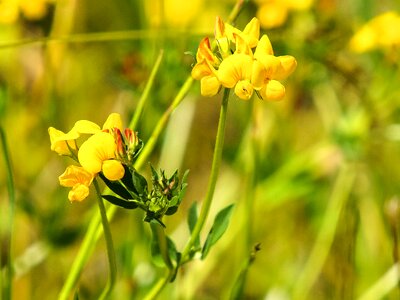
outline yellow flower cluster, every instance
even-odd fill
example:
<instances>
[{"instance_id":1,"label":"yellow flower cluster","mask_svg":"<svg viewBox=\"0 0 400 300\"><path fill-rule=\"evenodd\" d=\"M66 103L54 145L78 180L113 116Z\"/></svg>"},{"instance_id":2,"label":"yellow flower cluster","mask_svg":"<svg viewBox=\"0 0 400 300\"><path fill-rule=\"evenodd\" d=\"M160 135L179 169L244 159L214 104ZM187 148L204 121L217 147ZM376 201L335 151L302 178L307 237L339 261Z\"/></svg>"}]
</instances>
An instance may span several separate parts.
<instances>
[{"instance_id":1,"label":"yellow flower cluster","mask_svg":"<svg viewBox=\"0 0 400 300\"><path fill-rule=\"evenodd\" d=\"M197 63L193 68L191 73L193 78L200 81L201 87L201 94L204 96L212 96L217 94L221 87L230 88L234 88L235 95L244 100L249 100L255 91L261 99L274 100L279 100L283 98L285 94L285 87L278 81L285 79L295 70L297 63L294 57L289 55L281 56L275 56L268 35L263 35L259 40L260 30L260 24L258 18L253 18L242 31L224 22L217 16L215 28L215 39L212 46L208 37L204 38L200 43L196 56Z\"/></svg>"},{"instance_id":2,"label":"yellow flower cluster","mask_svg":"<svg viewBox=\"0 0 400 300\"><path fill-rule=\"evenodd\" d=\"M257 17L258 17L263 28L274 28L282 26L286 22L289 12L293 10L298 11L309 9L312 5L314 1L312 0L257 0L255 1L258 5Z\"/></svg>"},{"instance_id":3,"label":"yellow flower cluster","mask_svg":"<svg viewBox=\"0 0 400 300\"><path fill-rule=\"evenodd\" d=\"M75 158L81 166L69 166L63 174L59 177L60 185L72 188L68 195L69 201L80 201L86 198L89 193L89 187L93 179L101 171L106 178L113 181L121 179L124 176L125 170L122 162L125 162L126 154L125 149L129 149L132 144L136 144L135 134L129 129L125 129L125 138L120 134L123 129L121 117L118 113L111 113L107 119L102 128L90 121L84 120L77 121L73 127L69 132L65 133L52 127L48 128L51 144L51 149L61 155L69 155ZM76 140L84 135L90 135L78 148Z\"/></svg>"},{"instance_id":4,"label":"yellow flower cluster","mask_svg":"<svg viewBox=\"0 0 400 300\"><path fill-rule=\"evenodd\" d=\"M35 20L39 19L45 16L47 12L47 7L49 2L52 2L52 0L0 0L0 23L7 24L11 24L17 21L20 12L28 19Z\"/></svg>"},{"instance_id":5,"label":"yellow flower cluster","mask_svg":"<svg viewBox=\"0 0 400 300\"><path fill-rule=\"evenodd\" d=\"M350 49L355 52L360 53L368 51L377 48L388 48L395 47L400 45L400 15L394 11L390 11L377 16L371 20L359 29L354 35L350 41Z\"/></svg>"}]
</instances>

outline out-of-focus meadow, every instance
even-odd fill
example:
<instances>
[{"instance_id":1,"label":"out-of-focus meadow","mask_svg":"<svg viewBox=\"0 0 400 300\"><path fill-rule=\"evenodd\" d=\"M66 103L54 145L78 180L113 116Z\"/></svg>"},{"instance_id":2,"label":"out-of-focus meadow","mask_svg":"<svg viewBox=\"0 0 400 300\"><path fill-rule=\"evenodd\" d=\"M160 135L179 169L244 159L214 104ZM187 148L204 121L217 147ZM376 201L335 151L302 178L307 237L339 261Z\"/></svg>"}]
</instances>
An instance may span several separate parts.
<instances>
[{"instance_id":1,"label":"out-of-focus meadow","mask_svg":"<svg viewBox=\"0 0 400 300\"><path fill-rule=\"evenodd\" d=\"M228 299L242 271L248 270L242 299L354 299L382 295L388 299L399 299L398 269L391 269L399 259L400 215L400 2L393 0L317 0L302 1L256 0L245 4L234 25L241 29L255 16L261 20L262 33L268 34L277 55L291 54L298 60L297 70L285 81L286 97L280 102L261 101L256 97L244 102L232 94L229 106L222 165L209 220L224 206L235 202L235 209L226 232L204 261L198 260L184 266L173 283L169 284L161 294L160 299ZM226 20L236 1L122 0L111 1L39 0L0 0L0 123L5 133L12 167L16 201L13 224L11 229L7 170L3 156L0 163L0 217L1 265L3 273L11 257L14 266L13 299L56 299L79 249L91 218L97 209L94 195L78 204L67 200L68 189L59 186L58 178L70 161L51 152L47 130L51 125L67 132L77 120L86 119L101 124L111 112L119 112L128 125L159 53L163 49L162 61L138 126L139 137L146 143L159 119L190 74L198 44L204 36L212 36L216 15ZM165 218L166 230L179 249L183 248L189 235L186 223L189 205L203 199L209 176L222 93L212 98L200 97L199 82L194 82L187 96L175 111L149 159L153 165L163 167L170 175L175 169L190 170L186 196L177 214ZM118 209L110 224L117 257L118 276L112 299L141 299L164 271L153 264L150 251L150 230L141 212ZM101 237L78 282L80 299L96 299L106 282L108 270L104 241ZM391 15L362 27L375 17L392 10ZM8 253L12 229L12 254ZM252 253L257 244L261 250Z\"/></svg>"}]
</instances>

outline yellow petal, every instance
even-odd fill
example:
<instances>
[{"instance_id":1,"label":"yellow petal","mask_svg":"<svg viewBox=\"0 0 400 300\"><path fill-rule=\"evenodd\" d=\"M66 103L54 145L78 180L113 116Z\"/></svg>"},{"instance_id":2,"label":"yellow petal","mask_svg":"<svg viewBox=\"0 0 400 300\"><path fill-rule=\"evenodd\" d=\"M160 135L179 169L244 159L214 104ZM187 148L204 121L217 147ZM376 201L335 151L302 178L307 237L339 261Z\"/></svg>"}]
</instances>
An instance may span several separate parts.
<instances>
[{"instance_id":1,"label":"yellow petal","mask_svg":"<svg viewBox=\"0 0 400 300\"><path fill-rule=\"evenodd\" d=\"M260 40L258 44L254 54L254 58L257 59L266 55L272 55L274 54L272 46L270 41L267 35L263 35Z\"/></svg>"},{"instance_id":2,"label":"yellow petal","mask_svg":"<svg viewBox=\"0 0 400 300\"><path fill-rule=\"evenodd\" d=\"M261 95L267 100L277 101L282 99L285 95L285 88L280 82L275 80L270 80L272 81L269 81L265 88L261 91Z\"/></svg>"},{"instance_id":3,"label":"yellow petal","mask_svg":"<svg viewBox=\"0 0 400 300\"><path fill-rule=\"evenodd\" d=\"M78 152L78 158L81 165L90 173L95 174L101 171L103 161L110 159L115 157L115 153L116 147L115 141L112 135L108 133L104 132L99 132L92 136L87 140L83 143Z\"/></svg>"},{"instance_id":4,"label":"yellow petal","mask_svg":"<svg viewBox=\"0 0 400 300\"><path fill-rule=\"evenodd\" d=\"M124 175L125 171L123 166L120 161L114 160L106 160L105 162L104 160L102 167L102 171L105 177L110 180L113 181L121 179Z\"/></svg>"},{"instance_id":5,"label":"yellow petal","mask_svg":"<svg viewBox=\"0 0 400 300\"><path fill-rule=\"evenodd\" d=\"M222 62L218 71L218 78L220 82L224 87L231 88L235 86L238 81L243 80L250 80L251 78L253 60L250 56L243 54L233 54L222 61Z\"/></svg>"},{"instance_id":6,"label":"yellow petal","mask_svg":"<svg viewBox=\"0 0 400 300\"><path fill-rule=\"evenodd\" d=\"M76 185L77 184L83 184L87 186L89 186L91 183L93 179L93 175L84 169L84 168L72 165L68 166L63 174L59 176L59 179L60 185L67 187L72 187Z\"/></svg>"},{"instance_id":7,"label":"yellow petal","mask_svg":"<svg viewBox=\"0 0 400 300\"><path fill-rule=\"evenodd\" d=\"M273 76L273 78L277 80L281 80L285 79L290 75L293 73L297 66L297 62L295 58L294 57L289 55L284 55L286 56L278 56L279 62L280 60L280 65Z\"/></svg>"},{"instance_id":8,"label":"yellow petal","mask_svg":"<svg viewBox=\"0 0 400 300\"><path fill-rule=\"evenodd\" d=\"M212 74L212 71L209 64L204 57L202 60L196 63L191 72L191 75L194 79L199 80L205 76Z\"/></svg>"},{"instance_id":9,"label":"yellow petal","mask_svg":"<svg viewBox=\"0 0 400 300\"><path fill-rule=\"evenodd\" d=\"M262 64L257 60L253 62L252 74L251 78L251 82L254 88L254 89L258 90L262 88L267 82L268 80L267 71L263 64Z\"/></svg>"},{"instance_id":10,"label":"yellow petal","mask_svg":"<svg viewBox=\"0 0 400 300\"><path fill-rule=\"evenodd\" d=\"M253 93L253 87L249 80L242 80L237 83L234 90L235 94L240 98L244 100L249 100L251 97Z\"/></svg>"},{"instance_id":11,"label":"yellow petal","mask_svg":"<svg viewBox=\"0 0 400 300\"><path fill-rule=\"evenodd\" d=\"M244 54L248 55L252 57L253 55L248 43L245 40L241 35L234 34L235 39L236 43L236 47L235 54Z\"/></svg>"},{"instance_id":12,"label":"yellow petal","mask_svg":"<svg viewBox=\"0 0 400 300\"><path fill-rule=\"evenodd\" d=\"M251 48L253 48L257 46L260 32L260 23L258 19L254 17L246 26L243 32L245 39L250 47Z\"/></svg>"},{"instance_id":13,"label":"yellow petal","mask_svg":"<svg viewBox=\"0 0 400 300\"><path fill-rule=\"evenodd\" d=\"M77 121L71 131L72 132L76 132L79 134L94 134L97 132L101 131L100 127L96 124L93 122L86 120L80 120L78 121Z\"/></svg>"},{"instance_id":14,"label":"yellow petal","mask_svg":"<svg viewBox=\"0 0 400 300\"><path fill-rule=\"evenodd\" d=\"M72 187L68 194L68 199L72 202L78 201L79 202L85 199L89 194L89 187L83 184L76 184L76 185Z\"/></svg>"},{"instance_id":15,"label":"yellow petal","mask_svg":"<svg viewBox=\"0 0 400 300\"><path fill-rule=\"evenodd\" d=\"M199 45L196 56L197 63L198 62L204 59L210 64L215 66L219 64L219 60L218 59L213 53L211 49L210 42L208 37L204 37L206 38L203 38Z\"/></svg>"},{"instance_id":16,"label":"yellow petal","mask_svg":"<svg viewBox=\"0 0 400 300\"><path fill-rule=\"evenodd\" d=\"M350 50L354 51L352 52L360 53L368 51L376 47L377 43L377 36L375 31L373 27L367 24L354 34L349 43Z\"/></svg>"},{"instance_id":17,"label":"yellow petal","mask_svg":"<svg viewBox=\"0 0 400 300\"><path fill-rule=\"evenodd\" d=\"M112 129L117 128L122 131L123 129L121 115L117 113L111 113L108 117L103 126L103 130L108 129Z\"/></svg>"},{"instance_id":18,"label":"yellow petal","mask_svg":"<svg viewBox=\"0 0 400 300\"><path fill-rule=\"evenodd\" d=\"M213 96L217 94L219 90L221 85L217 77L213 76L206 76L201 79L201 95L209 97Z\"/></svg>"},{"instance_id":19,"label":"yellow petal","mask_svg":"<svg viewBox=\"0 0 400 300\"><path fill-rule=\"evenodd\" d=\"M76 145L74 141L74 139L78 138L79 136L78 134L72 133L65 134L65 133L52 127L48 128L48 130L50 138L51 146L51 150L61 155L70 155L71 153L69 147L74 150L76 150Z\"/></svg>"}]
</instances>

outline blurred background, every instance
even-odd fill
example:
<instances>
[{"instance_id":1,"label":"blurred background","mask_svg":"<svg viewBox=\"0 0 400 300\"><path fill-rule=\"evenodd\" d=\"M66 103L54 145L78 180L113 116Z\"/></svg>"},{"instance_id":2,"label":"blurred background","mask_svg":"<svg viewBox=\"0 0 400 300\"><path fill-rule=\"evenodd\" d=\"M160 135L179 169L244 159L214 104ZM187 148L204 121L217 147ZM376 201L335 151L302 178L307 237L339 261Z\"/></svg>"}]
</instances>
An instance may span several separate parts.
<instances>
[{"instance_id":1,"label":"blurred background","mask_svg":"<svg viewBox=\"0 0 400 300\"><path fill-rule=\"evenodd\" d=\"M222 167L209 222L219 210L230 203L237 203L228 230L206 259L189 264L163 292L159 299L227 299L246 273L241 299L354 299L363 294L397 262L400 212L400 70L400 3L395 0L258 0L246 2L235 24L240 30L256 15L260 20L263 33L268 33L276 55L293 55L298 61L297 71L285 82L287 96L280 102L264 102L254 97L249 103L231 95ZM50 125L67 132L77 120L86 119L102 125L110 112L119 112L128 125L160 50L164 49L162 63L137 130L145 144L157 121L171 102L190 73L199 41L205 36L212 36L215 16L227 18L236 1L184 0L145 1L137 0L96 1L90 0L0 0L0 123L5 132L11 157L16 191L16 207L13 231L14 299L56 299L78 250L90 220L97 209L93 195L81 203L70 203L67 198L68 189L59 186L58 177L72 161L51 152L47 129ZM166 218L167 232L181 250L189 235L186 223L187 211L193 202L200 202L204 196L211 164L222 93L212 98L201 98L199 83L195 82L186 98L174 113L149 161L170 173L190 169L187 194L177 214ZM112 299L140 299L164 272L152 263L149 249L151 234L141 212L119 209L110 224L117 254L118 279ZM101 238L79 281L80 299L95 299L107 281L108 268L104 242ZM1 263L3 269L8 259L9 230L8 221L10 209L6 184L6 169L3 158L0 162L0 219ZM394 288L386 295L387 299L399 299L399 288Z\"/></svg>"}]
</instances>

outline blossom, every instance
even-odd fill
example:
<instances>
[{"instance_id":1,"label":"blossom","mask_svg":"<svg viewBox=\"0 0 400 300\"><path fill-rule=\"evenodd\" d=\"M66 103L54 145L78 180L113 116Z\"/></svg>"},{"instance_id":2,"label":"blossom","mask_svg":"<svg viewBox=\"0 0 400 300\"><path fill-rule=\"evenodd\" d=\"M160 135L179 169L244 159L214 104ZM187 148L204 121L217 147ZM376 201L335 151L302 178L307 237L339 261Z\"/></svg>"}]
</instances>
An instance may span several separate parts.
<instances>
[{"instance_id":1,"label":"blossom","mask_svg":"<svg viewBox=\"0 0 400 300\"><path fill-rule=\"evenodd\" d=\"M224 22L217 16L215 27L215 40L213 48L208 38L204 38L200 43L196 56L196 64L193 68L191 73L193 78L200 81L201 85L201 94L204 96L212 96L218 93L221 86L228 88L233 88L235 93L240 99L247 100L251 98L255 91L260 98L271 100L278 100L283 98L285 94L285 88L279 81L287 78L295 69L297 65L296 59L292 56L288 55L282 56L275 56L269 39L267 35L263 35L259 41L260 29L260 23L257 18L253 18L242 31ZM234 46L234 51L230 48Z\"/></svg>"},{"instance_id":2,"label":"blossom","mask_svg":"<svg viewBox=\"0 0 400 300\"><path fill-rule=\"evenodd\" d=\"M89 187L93 179L93 175L81 167L72 165L67 167L67 168L63 174L59 176L60 185L67 187L72 187L68 195L68 199L72 202L77 201L81 201L86 198L89 194Z\"/></svg>"},{"instance_id":3,"label":"blossom","mask_svg":"<svg viewBox=\"0 0 400 300\"><path fill-rule=\"evenodd\" d=\"M359 53L365 52L377 48L388 48L400 45L400 33L398 29L400 26L400 15L392 10L387 12L379 15L374 18L361 27L353 36L350 41L349 46L352 51Z\"/></svg>"},{"instance_id":4,"label":"blossom","mask_svg":"<svg viewBox=\"0 0 400 300\"><path fill-rule=\"evenodd\" d=\"M306 10L310 8L314 1L312 0L258 0L257 3L259 7L257 12L257 16L260 21L261 27L266 28L274 28L282 26L286 21L288 17L290 11L297 11Z\"/></svg>"},{"instance_id":5,"label":"blossom","mask_svg":"<svg viewBox=\"0 0 400 300\"><path fill-rule=\"evenodd\" d=\"M105 177L111 180L118 180L122 178L124 174L124 169L121 163L116 160L111 163L106 161L115 159L116 146L115 140L112 134L105 132L98 132L92 136L87 139L81 146L78 152L78 159L83 168L92 174L96 174L102 171Z\"/></svg>"}]
</instances>

